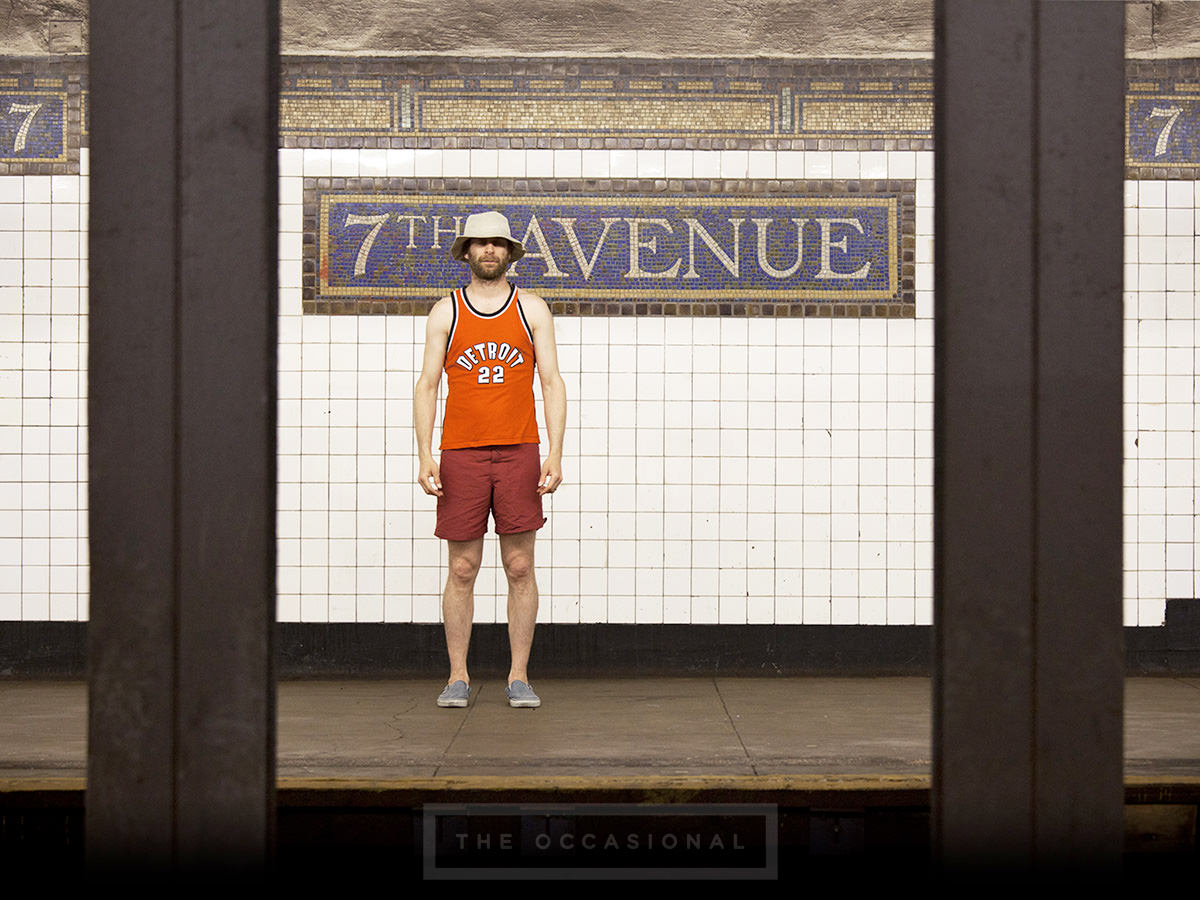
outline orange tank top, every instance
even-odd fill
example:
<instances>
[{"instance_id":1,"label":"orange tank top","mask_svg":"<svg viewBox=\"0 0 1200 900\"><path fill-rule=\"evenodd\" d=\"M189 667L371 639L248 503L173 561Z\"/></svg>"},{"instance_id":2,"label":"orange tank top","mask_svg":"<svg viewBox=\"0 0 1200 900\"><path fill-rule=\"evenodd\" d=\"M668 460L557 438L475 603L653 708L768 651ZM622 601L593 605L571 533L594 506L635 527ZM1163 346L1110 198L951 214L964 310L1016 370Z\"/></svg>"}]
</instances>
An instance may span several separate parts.
<instances>
[{"instance_id":1,"label":"orange tank top","mask_svg":"<svg viewBox=\"0 0 1200 900\"><path fill-rule=\"evenodd\" d=\"M522 311L516 286L511 286L509 296L499 310L488 315L473 308L463 287L452 293L453 311L445 364L448 386L441 445L444 449L539 442L533 393L534 353L531 331Z\"/></svg>"}]
</instances>

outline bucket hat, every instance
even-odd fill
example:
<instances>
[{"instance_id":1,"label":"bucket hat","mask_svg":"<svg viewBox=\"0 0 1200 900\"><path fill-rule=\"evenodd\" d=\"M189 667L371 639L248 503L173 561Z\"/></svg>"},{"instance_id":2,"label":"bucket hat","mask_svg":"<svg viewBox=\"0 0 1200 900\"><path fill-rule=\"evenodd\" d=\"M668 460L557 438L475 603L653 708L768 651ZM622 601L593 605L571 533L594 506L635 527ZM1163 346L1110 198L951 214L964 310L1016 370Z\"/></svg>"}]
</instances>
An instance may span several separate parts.
<instances>
[{"instance_id":1,"label":"bucket hat","mask_svg":"<svg viewBox=\"0 0 1200 900\"><path fill-rule=\"evenodd\" d=\"M470 215L467 219L462 234L456 237L450 249L450 254L453 259L461 261L465 258L465 243L472 238L503 238L510 243L510 262L517 262L525 253L522 243L512 237L508 220L504 215L496 211L487 211Z\"/></svg>"}]
</instances>

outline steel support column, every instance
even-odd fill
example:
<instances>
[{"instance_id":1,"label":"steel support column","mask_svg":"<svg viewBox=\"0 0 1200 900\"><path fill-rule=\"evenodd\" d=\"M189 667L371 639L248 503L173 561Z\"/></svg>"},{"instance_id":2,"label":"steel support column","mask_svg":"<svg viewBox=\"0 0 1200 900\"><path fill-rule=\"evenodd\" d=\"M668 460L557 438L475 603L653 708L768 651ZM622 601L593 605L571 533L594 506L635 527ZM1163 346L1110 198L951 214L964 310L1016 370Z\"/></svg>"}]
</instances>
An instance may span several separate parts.
<instances>
[{"instance_id":1,"label":"steel support column","mask_svg":"<svg viewBox=\"0 0 1200 900\"><path fill-rule=\"evenodd\" d=\"M89 526L90 539L89 710L86 852L93 871L144 868L263 867L270 858L274 829L275 722L271 638L274 620L275 361L276 357L278 0L109 0L90 7Z\"/></svg>"},{"instance_id":2,"label":"steel support column","mask_svg":"<svg viewBox=\"0 0 1200 900\"><path fill-rule=\"evenodd\" d=\"M935 855L945 868L985 865L1024 868L1116 868L1120 862L1123 832L1121 496L1122 484L1123 5L1112 2L938 1L936 8L936 365L934 815Z\"/></svg>"}]
</instances>

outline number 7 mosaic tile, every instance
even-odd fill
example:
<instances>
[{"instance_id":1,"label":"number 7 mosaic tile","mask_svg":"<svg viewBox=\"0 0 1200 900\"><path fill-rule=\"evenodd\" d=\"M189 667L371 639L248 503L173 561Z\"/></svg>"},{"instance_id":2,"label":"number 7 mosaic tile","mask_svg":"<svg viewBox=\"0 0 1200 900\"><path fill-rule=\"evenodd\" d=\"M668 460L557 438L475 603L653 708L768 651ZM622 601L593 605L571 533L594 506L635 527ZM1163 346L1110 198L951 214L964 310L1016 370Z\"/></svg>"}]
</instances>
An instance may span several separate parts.
<instances>
[{"instance_id":1,"label":"number 7 mosaic tile","mask_svg":"<svg viewBox=\"0 0 1200 900\"><path fill-rule=\"evenodd\" d=\"M86 61L78 58L0 58L0 174L54 175L79 173L79 150L86 133L83 117L83 106L86 81Z\"/></svg>"}]
</instances>

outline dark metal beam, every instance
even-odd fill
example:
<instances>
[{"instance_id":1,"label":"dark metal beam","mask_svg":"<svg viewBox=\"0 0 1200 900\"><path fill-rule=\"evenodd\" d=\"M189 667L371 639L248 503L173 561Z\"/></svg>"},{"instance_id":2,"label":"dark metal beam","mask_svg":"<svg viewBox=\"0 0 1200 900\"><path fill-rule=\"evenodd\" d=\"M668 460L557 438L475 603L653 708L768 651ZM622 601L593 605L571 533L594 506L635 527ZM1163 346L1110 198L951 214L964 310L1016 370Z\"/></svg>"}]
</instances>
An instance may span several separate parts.
<instances>
[{"instance_id":1,"label":"dark metal beam","mask_svg":"<svg viewBox=\"0 0 1200 900\"><path fill-rule=\"evenodd\" d=\"M935 852L942 866L1117 867L1123 835L1122 777L1121 486L1123 47L1124 8L1119 3L998 0L964 3L939 1L936 8L936 369L934 807Z\"/></svg>"},{"instance_id":2,"label":"dark metal beam","mask_svg":"<svg viewBox=\"0 0 1200 900\"><path fill-rule=\"evenodd\" d=\"M1123 793L1122 427L1123 343L1124 12L1117 3L1043 3L1039 5L1037 421L1037 490L1035 610L1036 674L1035 692L1036 850L1038 858L1084 866L1097 857L1116 865L1124 842Z\"/></svg>"},{"instance_id":3,"label":"dark metal beam","mask_svg":"<svg viewBox=\"0 0 1200 900\"><path fill-rule=\"evenodd\" d=\"M89 637L89 745L86 841L92 869L262 867L270 858L274 829L275 722L271 638L274 621L275 378L277 285L277 139L278 5L276 0L212 0L208 1L112 0L91 9L91 176L89 377L91 589Z\"/></svg>"}]
</instances>

